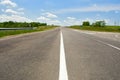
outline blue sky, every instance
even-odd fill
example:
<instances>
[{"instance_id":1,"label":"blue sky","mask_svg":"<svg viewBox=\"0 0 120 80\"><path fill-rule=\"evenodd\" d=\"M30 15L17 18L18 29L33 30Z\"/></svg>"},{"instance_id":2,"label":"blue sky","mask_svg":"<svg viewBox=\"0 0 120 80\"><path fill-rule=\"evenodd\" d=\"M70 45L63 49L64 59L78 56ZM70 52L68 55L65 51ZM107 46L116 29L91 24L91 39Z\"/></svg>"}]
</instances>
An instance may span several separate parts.
<instances>
[{"instance_id":1,"label":"blue sky","mask_svg":"<svg viewBox=\"0 0 120 80\"><path fill-rule=\"evenodd\" d=\"M23 22L30 22L34 21L41 22L45 22L49 24L64 25L78 25L82 24L83 21L89 21L92 23L98 20L105 20L108 25L114 25L115 23L118 25L120 25L120 0L0 0L0 22L6 21L10 21L10 20L14 21Z\"/></svg>"}]
</instances>

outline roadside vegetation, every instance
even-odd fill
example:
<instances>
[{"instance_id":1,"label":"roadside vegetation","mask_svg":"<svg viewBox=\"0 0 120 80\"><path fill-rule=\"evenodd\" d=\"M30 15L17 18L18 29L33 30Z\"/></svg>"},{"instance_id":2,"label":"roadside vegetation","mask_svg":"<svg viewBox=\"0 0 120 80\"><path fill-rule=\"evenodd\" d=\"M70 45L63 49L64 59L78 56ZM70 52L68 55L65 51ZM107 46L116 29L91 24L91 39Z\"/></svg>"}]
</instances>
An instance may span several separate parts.
<instances>
[{"instance_id":1,"label":"roadside vegetation","mask_svg":"<svg viewBox=\"0 0 120 80\"><path fill-rule=\"evenodd\" d=\"M7 22L1 22L0 24L0 28L18 28L25 27L23 28L33 27L46 26L48 25L46 23L32 22L29 23L25 22L17 22L9 21Z\"/></svg>"},{"instance_id":2,"label":"roadside vegetation","mask_svg":"<svg viewBox=\"0 0 120 80\"><path fill-rule=\"evenodd\" d=\"M91 26L89 21L85 21L81 24L83 25L80 25L70 26L70 28L78 29L83 30L98 31L109 32L120 32L120 26L112 26L106 25L105 21L97 21L94 23L91 24Z\"/></svg>"},{"instance_id":3,"label":"roadside vegetation","mask_svg":"<svg viewBox=\"0 0 120 80\"><path fill-rule=\"evenodd\" d=\"M8 36L11 35L15 35L19 34L28 33L42 31L52 29L58 27L56 26L51 25L53 26L49 26L45 23L34 22L28 23L24 22L24 23L19 22L15 22L9 21L10 22L6 22L0 23L0 28L29 28L29 27L32 29L24 30L0 30L0 37Z\"/></svg>"}]
</instances>

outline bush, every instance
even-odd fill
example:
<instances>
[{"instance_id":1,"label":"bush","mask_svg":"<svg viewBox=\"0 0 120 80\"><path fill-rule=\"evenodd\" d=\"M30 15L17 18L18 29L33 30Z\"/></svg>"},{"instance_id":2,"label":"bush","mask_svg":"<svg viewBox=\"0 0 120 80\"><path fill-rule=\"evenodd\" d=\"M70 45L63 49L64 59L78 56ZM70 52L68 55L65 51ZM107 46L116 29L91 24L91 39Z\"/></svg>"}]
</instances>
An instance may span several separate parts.
<instances>
[{"instance_id":1,"label":"bush","mask_svg":"<svg viewBox=\"0 0 120 80\"><path fill-rule=\"evenodd\" d=\"M92 24L92 26L97 27L105 27L106 24L105 21L96 21L96 22Z\"/></svg>"},{"instance_id":2,"label":"bush","mask_svg":"<svg viewBox=\"0 0 120 80\"><path fill-rule=\"evenodd\" d=\"M84 21L82 25L85 26L90 26L90 22L88 21Z\"/></svg>"}]
</instances>

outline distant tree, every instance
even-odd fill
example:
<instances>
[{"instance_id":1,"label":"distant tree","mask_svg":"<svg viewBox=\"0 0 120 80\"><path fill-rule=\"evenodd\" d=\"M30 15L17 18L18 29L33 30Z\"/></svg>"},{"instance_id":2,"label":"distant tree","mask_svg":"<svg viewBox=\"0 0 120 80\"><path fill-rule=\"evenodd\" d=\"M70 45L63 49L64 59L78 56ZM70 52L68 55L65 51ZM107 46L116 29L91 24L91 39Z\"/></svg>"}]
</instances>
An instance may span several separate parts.
<instances>
[{"instance_id":1,"label":"distant tree","mask_svg":"<svg viewBox=\"0 0 120 80\"><path fill-rule=\"evenodd\" d=\"M47 26L47 23L40 23L39 26Z\"/></svg>"},{"instance_id":2,"label":"distant tree","mask_svg":"<svg viewBox=\"0 0 120 80\"><path fill-rule=\"evenodd\" d=\"M1 29L4 25L1 21L0 24Z\"/></svg>"},{"instance_id":3,"label":"distant tree","mask_svg":"<svg viewBox=\"0 0 120 80\"><path fill-rule=\"evenodd\" d=\"M32 27L36 27L43 26L47 26L47 24L45 23L33 22L30 23Z\"/></svg>"},{"instance_id":4,"label":"distant tree","mask_svg":"<svg viewBox=\"0 0 120 80\"><path fill-rule=\"evenodd\" d=\"M16 22L10 21L6 23L8 23L8 24L12 25Z\"/></svg>"},{"instance_id":5,"label":"distant tree","mask_svg":"<svg viewBox=\"0 0 120 80\"><path fill-rule=\"evenodd\" d=\"M92 24L92 26L97 27L105 27L106 24L105 21L96 21L96 22Z\"/></svg>"},{"instance_id":6,"label":"distant tree","mask_svg":"<svg viewBox=\"0 0 120 80\"><path fill-rule=\"evenodd\" d=\"M90 26L90 22L88 21L84 21L82 25L85 26Z\"/></svg>"},{"instance_id":7,"label":"distant tree","mask_svg":"<svg viewBox=\"0 0 120 80\"><path fill-rule=\"evenodd\" d=\"M29 23L25 22L17 22L9 21L7 22L0 22L0 27L9 28L14 27L18 28L16 27L36 27L43 26L47 26L47 23L34 22Z\"/></svg>"}]
</instances>

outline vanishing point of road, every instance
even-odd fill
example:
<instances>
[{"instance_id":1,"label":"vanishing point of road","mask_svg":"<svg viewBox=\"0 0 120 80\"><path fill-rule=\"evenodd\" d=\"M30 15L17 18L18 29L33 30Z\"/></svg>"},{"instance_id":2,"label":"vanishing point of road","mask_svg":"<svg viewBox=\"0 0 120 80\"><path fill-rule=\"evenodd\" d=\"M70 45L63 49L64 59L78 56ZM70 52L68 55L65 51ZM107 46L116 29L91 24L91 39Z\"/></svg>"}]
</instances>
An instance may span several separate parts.
<instances>
[{"instance_id":1,"label":"vanishing point of road","mask_svg":"<svg viewBox=\"0 0 120 80\"><path fill-rule=\"evenodd\" d=\"M84 31L66 28L56 28L56 29L40 32L38 32L27 34L15 36L12 36L0 39L0 80L120 80L120 34L118 33L95 32L91 31Z\"/></svg>"}]
</instances>

